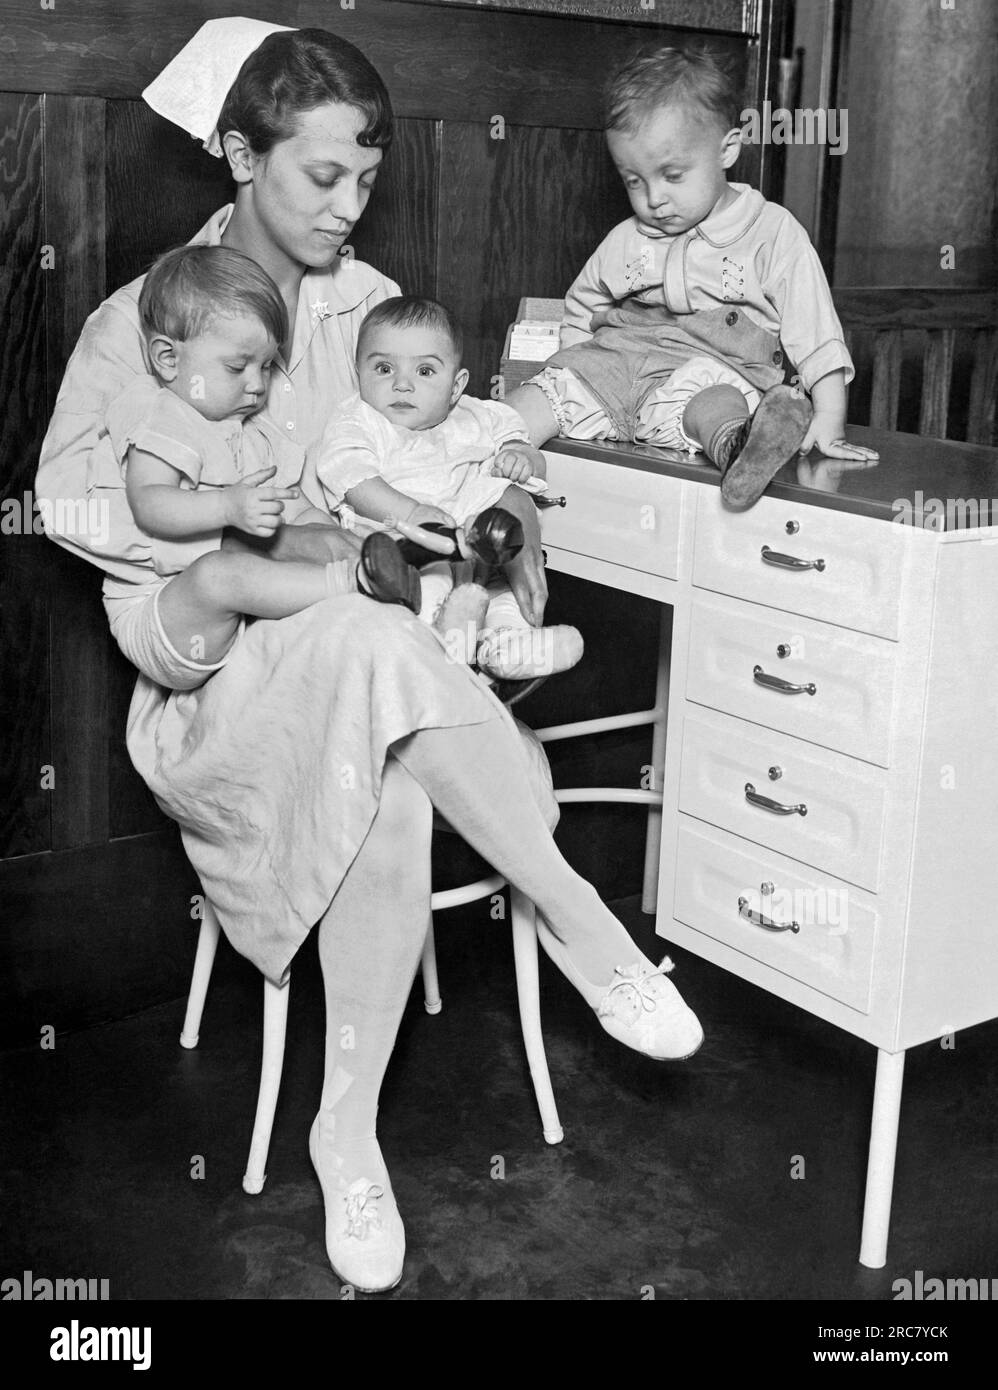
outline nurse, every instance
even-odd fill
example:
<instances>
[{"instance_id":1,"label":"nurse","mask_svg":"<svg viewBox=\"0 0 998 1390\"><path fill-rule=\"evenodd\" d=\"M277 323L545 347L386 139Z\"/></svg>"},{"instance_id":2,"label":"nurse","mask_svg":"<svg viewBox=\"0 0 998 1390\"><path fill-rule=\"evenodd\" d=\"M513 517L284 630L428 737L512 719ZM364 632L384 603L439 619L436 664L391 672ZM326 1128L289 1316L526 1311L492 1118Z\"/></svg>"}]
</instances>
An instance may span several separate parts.
<instances>
[{"instance_id":1,"label":"nurse","mask_svg":"<svg viewBox=\"0 0 998 1390\"><path fill-rule=\"evenodd\" d=\"M284 979L295 952L317 921L327 1012L325 1078L309 1146L325 1202L327 1251L335 1273L362 1291L392 1288L402 1277L405 1235L375 1131L379 1092L429 922L431 820L435 806L475 849L537 905L544 947L615 1038L657 1060L687 1057L703 1040L699 1024L661 968L644 957L592 888L564 862L549 833L557 817L544 755L465 666L449 662L431 631L405 610L351 597L326 600L288 619L250 623L224 657L184 690L165 690L140 675L129 714L127 741L132 760L163 808L181 827L185 848L232 944L275 982ZM269 386L266 415L307 451L302 487L310 493L310 457L332 408L356 389L354 358L358 326L371 307L400 291L376 270L340 252L363 211L393 135L390 101L379 76L356 47L322 30L290 30L241 18L207 22L144 95L151 105L229 162L236 194L191 240L241 250L271 274L286 304L291 328ZM42 452L36 487L43 515L73 515L55 499L97 498L111 504L108 468L120 476L104 426L107 406L148 365L136 312L140 279L118 291L90 317L70 360ZM288 500L272 553L325 563L355 554L355 538L304 499ZM546 593L535 511L513 488L502 500L523 519L528 543L507 573L522 608L535 624L542 622ZM131 558L116 550L113 511L108 535L49 535L103 569L111 588L127 579ZM228 534L206 538L207 546L246 544Z\"/></svg>"}]
</instances>

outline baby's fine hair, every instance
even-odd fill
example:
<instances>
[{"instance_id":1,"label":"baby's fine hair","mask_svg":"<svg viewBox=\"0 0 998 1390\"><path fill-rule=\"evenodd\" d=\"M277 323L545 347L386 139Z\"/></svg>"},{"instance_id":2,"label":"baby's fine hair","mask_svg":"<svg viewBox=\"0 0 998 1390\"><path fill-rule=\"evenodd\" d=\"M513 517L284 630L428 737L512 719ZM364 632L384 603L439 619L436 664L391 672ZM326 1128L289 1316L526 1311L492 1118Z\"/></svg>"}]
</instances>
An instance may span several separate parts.
<instances>
[{"instance_id":1,"label":"baby's fine hair","mask_svg":"<svg viewBox=\"0 0 998 1390\"><path fill-rule=\"evenodd\" d=\"M365 335L374 328L385 326L398 328L425 327L436 329L446 334L449 338L459 362L463 351L463 332L456 318L446 306L432 299L415 296L399 296L385 300L372 309L362 322L358 338L358 358Z\"/></svg>"},{"instance_id":2,"label":"baby's fine hair","mask_svg":"<svg viewBox=\"0 0 998 1390\"><path fill-rule=\"evenodd\" d=\"M147 338L159 333L181 342L203 335L217 317L251 316L258 319L279 345L287 338L288 326L286 308L274 281L254 260L240 252L219 246L182 246L167 252L156 261L146 276L139 298L140 323Z\"/></svg>"},{"instance_id":3,"label":"baby's fine hair","mask_svg":"<svg viewBox=\"0 0 998 1390\"><path fill-rule=\"evenodd\" d=\"M613 73L604 90L604 122L606 130L618 130L631 134L657 109L668 107L695 108L720 124L725 131L739 126L741 118L741 95L730 75L716 58L706 51L665 46L640 52L625 62Z\"/></svg>"}]
</instances>

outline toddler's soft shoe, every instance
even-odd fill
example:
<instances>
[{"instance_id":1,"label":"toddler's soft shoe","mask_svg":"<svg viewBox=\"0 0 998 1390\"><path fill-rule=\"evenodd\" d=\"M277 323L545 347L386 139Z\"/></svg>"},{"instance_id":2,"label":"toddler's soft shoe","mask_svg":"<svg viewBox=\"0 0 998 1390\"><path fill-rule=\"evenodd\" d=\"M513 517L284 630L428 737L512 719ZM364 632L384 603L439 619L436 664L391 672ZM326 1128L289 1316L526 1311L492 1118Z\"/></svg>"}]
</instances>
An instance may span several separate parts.
<instances>
[{"instance_id":1,"label":"toddler's soft shoe","mask_svg":"<svg viewBox=\"0 0 998 1390\"><path fill-rule=\"evenodd\" d=\"M765 392L755 414L728 434L719 445L709 451L723 474L721 491L724 501L733 508L744 509L754 505L779 470L794 458L806 434L812 415L810 403L798 390L786 385L778 385Z\"/></svg>"},{"instance_id":2,"label":"toddler's soft shoe","mask_svg":"<svg viewBox=\"0 0 998 1390\"><path fill-rule=\"evenodd\" d=\"M611 984L601 987L584 978L575 968L564 946L541 919L537 920L538 938L549 956L595 1011L604 1030L621 1043L656 1060L682 1060L694 1055L705 1038L700 1023L666 975L674 966L667 957L658 968L643 960L615 968Z\"/></svg>"},{"instance_id":3,"label":"toddler's soft shoe","mask_svg":"<svg viewBox=\"0 0 998 1390\"><path fill-rule=\"evenodd\" d=\"M490 675L503 680L525 680L566 671L578 663L585 651L582 636L576 628L564 624L545 627L522 627L500 628L484 633L477 652L478 665Z\"/></svg>"}]
</instances>

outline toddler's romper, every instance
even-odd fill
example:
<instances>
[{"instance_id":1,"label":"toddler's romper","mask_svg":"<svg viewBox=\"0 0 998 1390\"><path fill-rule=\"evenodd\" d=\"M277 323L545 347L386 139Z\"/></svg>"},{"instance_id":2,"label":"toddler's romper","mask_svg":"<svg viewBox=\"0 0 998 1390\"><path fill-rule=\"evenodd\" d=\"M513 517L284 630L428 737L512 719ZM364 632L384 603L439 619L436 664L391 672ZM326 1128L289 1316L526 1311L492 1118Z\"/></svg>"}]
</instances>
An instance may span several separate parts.
<instances>
[{"instance_id":1,"label":"toddler's romper","mask_svg":"<svg viewBox=\"0 0 998 1390\"><path fill-rule=\"evenodd\" d=\"M636 440L693 452L701 446L682 429L683 413L693 394L721 381L737 386L753 412L764 391L783 380L789 359L805 389L840 366L849 381L854 372L822 268L805 231L789 213L745 185L733 184L736 201L680 236L658 235L632 217L611 231L568 292L559 350L530 382L543 390L565 437Z\"/></svg>"},{"instance_id":2,"label":"toddler's romper","mask_svg":"<svg viewBox=\"0 0 998 1390\"><path fill-rule=\"evenodd\" d=\"M91 458L101 475L90 481L116 532L117 552L131 567L134 577L129 580L107 574L104 583L104 603L113 636L126 656L146 677L171 690L193 690L224 664L232 648L219 662L207 663L177 651L164 632L158 609L159 595L170 580L200 556L220 548L222 530L209 531L189 540L175 541L152 538L139 528L126 501L125 488L128 449L132 445L164 461L181 474L181 489L192 490L229 486L273 464L278 469L266 485L284 489L299 484L306 454L263 418L207 420L192 406L148 376L136 378L107 409L106 426L117 464L103 451L94 451Z\"/></svg>"}]
</instances>

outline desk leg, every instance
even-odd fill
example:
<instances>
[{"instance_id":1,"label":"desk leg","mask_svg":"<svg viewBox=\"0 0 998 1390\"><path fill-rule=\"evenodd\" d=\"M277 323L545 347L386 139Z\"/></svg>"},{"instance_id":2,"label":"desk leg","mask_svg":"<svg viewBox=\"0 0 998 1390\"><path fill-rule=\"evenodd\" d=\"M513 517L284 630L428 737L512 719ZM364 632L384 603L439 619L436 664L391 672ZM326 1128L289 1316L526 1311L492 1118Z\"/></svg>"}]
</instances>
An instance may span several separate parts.
<instances>
[{"instance_id":1,"label":"desk leg","mask_svg":"<svg viewBox=\"0 0 998 1390\"><path fill-rule=\"evenodd\" d=\"M905 1054L878 1050L878 1054L860 1256L860 1263L871 1268L882 1268L886 1262L889 1224Z\"/></svg>"},{"instance_id":2,"label":"desk leg","mask_svg":"<svg viewBox=\"0 0 998 1390\"><path fill-rule=\"evenodd\" d=\"M662 791L669 694L672 628L672 608L663 604L660 625L655 703L657 717L653 727L653 738L651 763L654 770L654 790ZM648 812L642 899L642 911L649 914L656 913L661 839L662 812L657 806Z\"/></svg>"}]
</instances>

